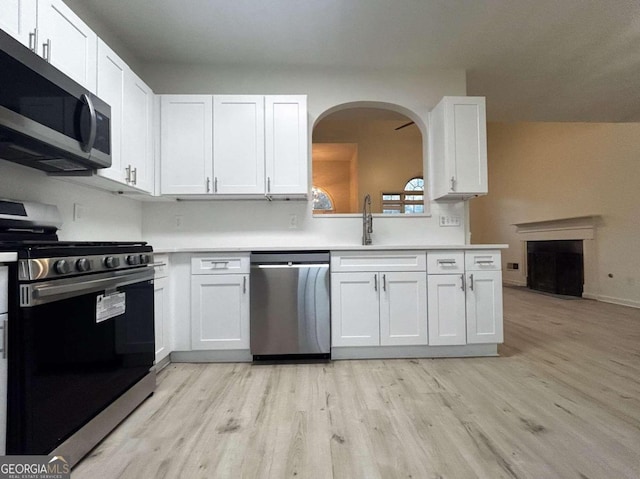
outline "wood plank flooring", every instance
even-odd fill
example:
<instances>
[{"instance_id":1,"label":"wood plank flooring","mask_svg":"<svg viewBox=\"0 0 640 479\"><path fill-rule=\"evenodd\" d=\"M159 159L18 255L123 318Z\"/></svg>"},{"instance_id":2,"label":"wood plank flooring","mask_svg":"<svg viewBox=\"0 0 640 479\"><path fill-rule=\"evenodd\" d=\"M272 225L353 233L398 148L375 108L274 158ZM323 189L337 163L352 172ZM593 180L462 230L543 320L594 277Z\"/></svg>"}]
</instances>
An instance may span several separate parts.
<instances>
[{"instance_id":1,"label":"wood plank flooring","mask_svg":"<svg viewBox=\"0 0 640 479\"><path fill-rule=\"evenodd\" d=\"M505 342L496 358L339 361L324 364L272 365L228 364L170 364L158 377L158 390L71 472L74 478L349 478L580 478L640 478L640 310L585 300L566 300L514 288L505 288Z\"/></svg>"}]
</instances>

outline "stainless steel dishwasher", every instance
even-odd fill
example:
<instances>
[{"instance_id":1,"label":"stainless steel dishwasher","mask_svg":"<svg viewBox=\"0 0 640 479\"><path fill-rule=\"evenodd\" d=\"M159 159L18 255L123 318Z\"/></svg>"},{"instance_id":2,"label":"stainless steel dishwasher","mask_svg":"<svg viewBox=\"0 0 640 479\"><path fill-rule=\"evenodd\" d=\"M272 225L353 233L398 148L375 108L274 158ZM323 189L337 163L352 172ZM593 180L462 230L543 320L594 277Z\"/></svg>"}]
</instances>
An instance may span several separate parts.
<instances>
[{"instance_id":1,"label":"stainless steel dishwasher","mask_svg":"<svg viewBox=\"0 0 640 479\"><path fill-rule=\"evenodd\" d=\"M255 361L274 359L330 359L330 293L329 252L261 252L251 254L250 294L250 326L251 352Z\"/></svg>"}]
</instances>

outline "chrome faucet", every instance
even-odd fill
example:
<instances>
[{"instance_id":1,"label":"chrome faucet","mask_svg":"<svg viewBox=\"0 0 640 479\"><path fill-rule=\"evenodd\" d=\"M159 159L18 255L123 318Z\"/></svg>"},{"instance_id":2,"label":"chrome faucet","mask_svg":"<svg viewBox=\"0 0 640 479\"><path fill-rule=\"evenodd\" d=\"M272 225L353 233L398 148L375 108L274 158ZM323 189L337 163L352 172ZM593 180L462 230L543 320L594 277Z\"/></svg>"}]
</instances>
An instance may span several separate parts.
<instances>
[{"instance_id":1,"label":"chrome faucet","mask_svg":"<svg viewBox=\"0 0 640 479\"><path fill-rule=\"evenodd\" d=\"M369 194L367 194L364 199L363 211L362 216L363 226L362 245L371 245L372 243L371 233L373 232L373 219L371 211L371 198Z\"/></svg>"}]
</instances>

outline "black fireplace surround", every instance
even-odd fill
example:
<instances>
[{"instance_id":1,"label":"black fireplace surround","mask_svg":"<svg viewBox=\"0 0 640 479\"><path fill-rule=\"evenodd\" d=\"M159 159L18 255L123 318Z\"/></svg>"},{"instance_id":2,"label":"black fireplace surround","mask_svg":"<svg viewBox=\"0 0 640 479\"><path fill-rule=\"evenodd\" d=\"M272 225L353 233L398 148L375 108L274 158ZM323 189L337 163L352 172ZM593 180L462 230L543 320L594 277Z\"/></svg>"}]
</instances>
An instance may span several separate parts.
<instances>
[{"instance_id":1,"label":"black fireplace surround","mask_svg":"<svg viewBox=\"0 0 640 479\"><path fill-rule=\"evenodd\" d=\"M557 240L555 241L527 241L527 262L528 268L527 287L536 290L556 294L582 297L584 278L583 247L583 240Z\"/></svg>"}]
</instances>

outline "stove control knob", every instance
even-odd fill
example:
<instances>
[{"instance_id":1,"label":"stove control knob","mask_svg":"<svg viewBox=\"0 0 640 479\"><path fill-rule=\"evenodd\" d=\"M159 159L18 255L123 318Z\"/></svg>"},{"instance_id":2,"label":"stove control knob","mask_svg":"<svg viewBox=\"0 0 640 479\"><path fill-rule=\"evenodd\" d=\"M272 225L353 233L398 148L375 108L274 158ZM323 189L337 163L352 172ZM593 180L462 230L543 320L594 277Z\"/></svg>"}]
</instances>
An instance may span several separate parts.
<instances>
[{"instance_id":1,"label":"stove control knob","mask_svg":"<svg viewBox=\"0 0 640 479\"><path fill-rule=\"evenodd\" d=\"M71 266L66 260L62 259L55 262L54 267L55 271L59 274L67 274L71 272Z\"/></svg>"},{"instance_id":2,"label":"stove control knob","mask_svg":"<svg viewBox=\"0 0 640 479\"><path fill-rule=\"evenodd\" d=\"M128 265L136 265L140 264L140 258L137 256L139 255L129 255L126 257L126 261Z\"/></svg>"},{"instance_id":3,"label":"stove control knob","mask_svg":"<svg viewBox=\"0 0 640 479\"><path fill-rule=\"evenodd\" d=\"M140 264L149 264L150 260L150 258L148 254L140 254L139 259L140 257Z\"/></svg>"},{"instance_id":4,"label":"stove control knob","mask_svg":"<svg viewBox=\"0 0 640 479\"><path fill-rule=\"evenodd\" d=\"M106 268L115 268L119 266L120 262L119 258L111 256L108 256L104 258L104 264Z\"/></svg>"},{"instance_id":5,"label":"stove control knob","mask_svg":"<svg viewBox=\"0 0 640 479\"><path fill-rule=\"evenodd\" d=\"M81 258L76 261L76 270L80 272L85 272L89 270L90 270L91 266L90 261L85 258Z\"/></svg>"}]
</instances>

